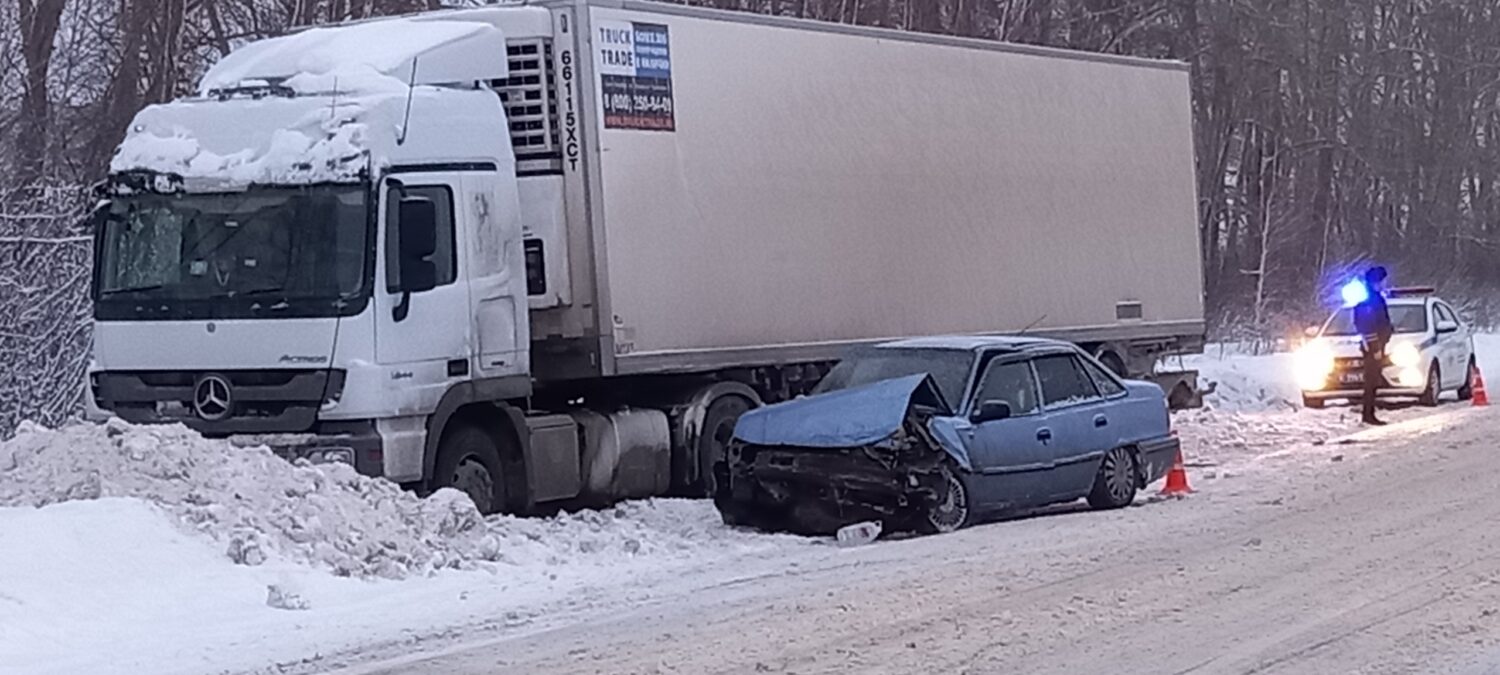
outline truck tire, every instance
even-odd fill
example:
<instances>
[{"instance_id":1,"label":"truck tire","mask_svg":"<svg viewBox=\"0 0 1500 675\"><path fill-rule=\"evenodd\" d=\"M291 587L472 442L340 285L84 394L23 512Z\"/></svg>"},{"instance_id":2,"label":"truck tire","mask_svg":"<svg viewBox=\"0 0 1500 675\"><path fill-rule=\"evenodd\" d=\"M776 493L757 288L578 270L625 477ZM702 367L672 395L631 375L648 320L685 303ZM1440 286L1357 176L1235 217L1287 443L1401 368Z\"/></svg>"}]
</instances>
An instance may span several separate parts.
<instances>
[{"instance_id":1,"label":"truck tire","mask_svg":"<svg viewBox=\"0 0 1500 675\"><path fill-rule=\"evenodd\" d=\"M493 437L482 429L470 424L462 424L446 433L439 444L432 483L433 489L454 488L468 495L482 515L491 515L505 509L507 497L500 453Z\"/></svg>"},{"instance_id":2,"label":"truck tire","mask_svg":"<svg viewBox=\"0 0 1500 675\"><path fill-rule=\"evenodd\" d=\"M696 451L699 469L700 487L703 496L711 498L716 495L716 481L713 469L714 464L723 459L732 440L736 423L742 415L753 407L750 402L739 396L728 395L715 400L709 407L704 417L704 422L698 438Z\"/></svg>"}]
</instances>

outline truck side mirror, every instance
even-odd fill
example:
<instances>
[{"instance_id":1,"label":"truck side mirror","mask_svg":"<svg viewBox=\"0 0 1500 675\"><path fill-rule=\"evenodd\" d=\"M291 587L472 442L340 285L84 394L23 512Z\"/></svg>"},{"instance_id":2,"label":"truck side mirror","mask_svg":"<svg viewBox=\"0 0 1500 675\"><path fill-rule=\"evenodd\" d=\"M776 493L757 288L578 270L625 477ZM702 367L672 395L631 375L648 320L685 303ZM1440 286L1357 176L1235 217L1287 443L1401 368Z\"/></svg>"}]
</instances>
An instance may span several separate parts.
<instances>
[{"instance_id":1,"label":"truck side mirror","mask_svg":"<svg viewBox=\"0 0 1500 675\"><path fill-rule=\"evenodd\" d=\"M1008 402L991 400L982 402L972 416L971 421L976 424L980 424L1008 419L1012 417L1013 412Z\"/></svg>"},{"instance_id":2,"label":"truck side mirror","mask_svg":"<svg viewBox=\"0 0 1500 675\"><path fill-rule=\"evenodd\" d=\"M436 288L436 264L431 259L436 251L436 229L437 213L435 203L430 199L419 197L404 197L398 204L400 275L397 289L405 293L418 293Z\"/></svg>"}]
</instances>

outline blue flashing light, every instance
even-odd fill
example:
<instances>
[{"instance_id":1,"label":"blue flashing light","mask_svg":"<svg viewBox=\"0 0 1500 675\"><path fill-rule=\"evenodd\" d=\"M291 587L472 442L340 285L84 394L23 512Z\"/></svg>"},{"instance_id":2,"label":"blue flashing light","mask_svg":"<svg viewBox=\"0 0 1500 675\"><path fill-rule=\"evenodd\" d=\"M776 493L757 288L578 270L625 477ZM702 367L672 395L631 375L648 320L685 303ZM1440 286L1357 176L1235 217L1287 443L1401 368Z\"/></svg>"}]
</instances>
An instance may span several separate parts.
<instances>
[{"instance_id":1,"label":"blue flashing light","mask_svg":"<svg viewBox=\"0 0 1500 675\"><path fill-rule=\"evenodd\" d=\"M1370 297L1370 291L1368 287L1362 279L1357 278L1351 280L1341 288L1340 293L1344 307L1353 307L1367 301Z\"/></svg>"}]
</instances>

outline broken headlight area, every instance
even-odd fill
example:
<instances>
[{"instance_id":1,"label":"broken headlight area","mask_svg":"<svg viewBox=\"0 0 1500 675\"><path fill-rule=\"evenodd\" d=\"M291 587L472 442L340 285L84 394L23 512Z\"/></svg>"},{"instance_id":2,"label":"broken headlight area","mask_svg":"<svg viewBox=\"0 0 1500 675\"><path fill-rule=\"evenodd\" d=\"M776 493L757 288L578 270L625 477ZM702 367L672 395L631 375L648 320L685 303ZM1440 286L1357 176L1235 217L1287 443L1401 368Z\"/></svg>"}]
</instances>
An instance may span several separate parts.
<instances>
[{"instance_id":1,"label":"broken headlight area","mask_svg":"<svg viewBox=\"0 0 1500 675\"><path fill-rule=\"evenodd\" d=\"M883 521L886 531L912 529L944 487L942 468L948 457L926 431L923 424L912 416L897 435L877 444L844 448L771 447L740 443L731 446L727 459L716 467L718 490L714 501L728 524L810 535L832 534L845 525L870 520Z\"/></svg>"}]
</instances>

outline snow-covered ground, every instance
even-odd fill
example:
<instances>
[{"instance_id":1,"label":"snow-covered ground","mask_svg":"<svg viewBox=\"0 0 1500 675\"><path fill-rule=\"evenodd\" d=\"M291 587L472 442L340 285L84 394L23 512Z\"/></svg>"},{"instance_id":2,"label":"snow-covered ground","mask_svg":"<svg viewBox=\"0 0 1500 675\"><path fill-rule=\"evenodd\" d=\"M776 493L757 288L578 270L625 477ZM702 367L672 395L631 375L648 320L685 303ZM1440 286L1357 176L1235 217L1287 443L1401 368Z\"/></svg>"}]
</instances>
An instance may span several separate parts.
<instances>
[{"instance_id":1,"label":"snow-covered ground","mask_svg":"<svg viewBox=\"0 0 1500 675\"><path fill-rule=\"evenodd\" d=\"M845 553L824 540L762 535L724 528L706 501L652 500L546 519L480 518L462 496L450 494L422 500L339 467L292 467L260 449L235 448L173 428L139 428L113 423L53 431L29 426L0 447L0 673L200 673L323 668L358 650L389 655L491 632L541 631L596 614L678 598L688 588L736 588L802 565L836 565ZM1361 431L1352 409L1300 410L1286 355L1255 356L1212 349L1187 363L1219 386L1205 409L1176 415L1194 485L1207 502L1252 490L1274 490L1278 476L1358 455L1362 448L1401 442L1452 427L1457 403L1433 411L1416 407L1386 412L1399 426ZM929 545L916 540L876 546L894 564ZM1500 336L1480 337L1481 367L1500 368ZM1152 524L1192 516L1191 502L1148 510ZM1136 527L1130 511L1072 526Z\"/></svg>"}]
</instances>

